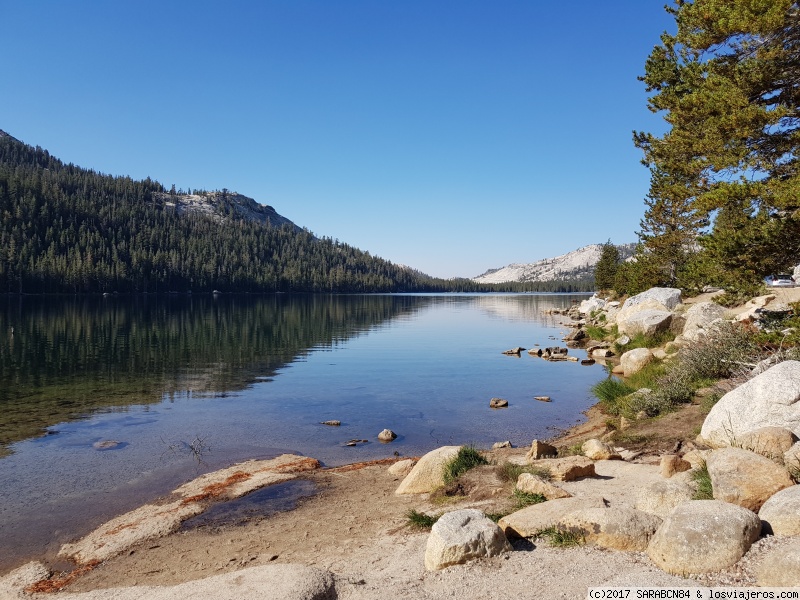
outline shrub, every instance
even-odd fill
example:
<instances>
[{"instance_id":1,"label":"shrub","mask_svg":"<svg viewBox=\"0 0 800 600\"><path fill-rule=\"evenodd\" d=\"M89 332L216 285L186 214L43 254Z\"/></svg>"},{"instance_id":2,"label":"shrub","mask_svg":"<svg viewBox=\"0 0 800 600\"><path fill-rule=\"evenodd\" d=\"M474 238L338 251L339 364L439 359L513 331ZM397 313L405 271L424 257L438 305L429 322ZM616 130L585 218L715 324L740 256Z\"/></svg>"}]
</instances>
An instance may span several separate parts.
<instances>
[{"instance_id":1,"label":"shrub","mask_svg":"<svg viewBox=\"0 0 800 600\"><path fill-rule=\"evenodd\" d=\"M458 451L457 455L444 466L444 479L445 483L450 483L462 474L477 466L490 464L474 446L462 446Z\"/></svg>"}]
</instances>

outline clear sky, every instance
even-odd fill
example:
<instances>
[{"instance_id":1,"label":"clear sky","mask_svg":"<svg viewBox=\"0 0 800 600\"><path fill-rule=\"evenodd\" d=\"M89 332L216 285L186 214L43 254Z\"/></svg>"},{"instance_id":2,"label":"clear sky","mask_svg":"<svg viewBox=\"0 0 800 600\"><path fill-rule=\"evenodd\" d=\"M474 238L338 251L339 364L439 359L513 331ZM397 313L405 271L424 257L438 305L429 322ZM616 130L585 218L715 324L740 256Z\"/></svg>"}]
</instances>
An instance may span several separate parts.
<instances>
[{"instance_id":1,"label":"clear sky","mask_svg":"<svg viewBox=\"0 0 800 600\"><path fill-rule=\"evenodd\" d=\"M662 0L573 1L517 0L277 0L212 2L203 0L21 1L0 0L3 29L0 39L0 129L29 144L41 146L63 160L104 173L156 179L168 187L233 190L256 199L319 236L330 236L382 257L442 277L479 275L487 269L558 255L590 243L635 241L650 176L632 142L632 130L664 131L662 118L647 111L645 86L636 79L662 31L675 29Z\"/></svg>"}]
</instances>

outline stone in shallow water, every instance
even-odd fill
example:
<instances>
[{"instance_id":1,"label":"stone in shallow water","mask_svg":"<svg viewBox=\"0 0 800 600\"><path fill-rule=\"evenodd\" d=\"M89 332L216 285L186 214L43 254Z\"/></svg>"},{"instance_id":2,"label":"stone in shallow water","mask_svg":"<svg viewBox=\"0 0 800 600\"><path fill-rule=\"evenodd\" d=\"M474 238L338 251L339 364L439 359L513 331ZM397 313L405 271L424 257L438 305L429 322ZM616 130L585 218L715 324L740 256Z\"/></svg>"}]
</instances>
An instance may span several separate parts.
<instances>
[{"instance_id":1,"label":"stone in shallow water","mask_svg":"<svg viewBox=\"0 0 800 600\"><path fill-rule=\"evenodd\" d=\"M122 443L118 441L114 440L102 440L94 443L92 445L94 449L102 451L115 449L121 447Z\"/></svg>"}]
</instances>

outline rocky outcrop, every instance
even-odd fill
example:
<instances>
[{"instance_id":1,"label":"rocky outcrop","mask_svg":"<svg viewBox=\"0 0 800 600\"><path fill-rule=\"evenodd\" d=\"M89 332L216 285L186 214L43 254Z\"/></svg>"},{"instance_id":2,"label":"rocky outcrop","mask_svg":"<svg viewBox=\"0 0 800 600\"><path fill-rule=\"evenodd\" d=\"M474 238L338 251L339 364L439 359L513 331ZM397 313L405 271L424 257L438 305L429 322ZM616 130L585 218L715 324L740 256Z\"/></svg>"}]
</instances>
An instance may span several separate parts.
<instances>
[{"instance_id":1,"label":"rocky outcrop","mask_svg":"<svg viewBox=\"0 0 800 600\"><path fill-rule=\"evenodd\" d=\"M491 399L489 404L490 408L503 408L508 407L508 401L504 399L495 397Z\"/></svg>"},{"instance_id":2,"label":"rocky outcrop","mask_svg":"<svg viewBox=\"0 0 800 600\"><path fill-rule=\"evenodd\" d=\"M430 452L421 457L417 463L401 483L395 492L397 494L411 494L428 493L444 484L444 466L456 456L459 450L460 446L444 446Z\"/></svg>"},{"instance_id":3,"label":"rocky outcrop","mask_svg":"<svg viewBox=\"0 0 800 600\"><path fill-rule=\"evenodd\" d=\"M800 485L794 485L777 492L765 501L758 513L767 532L777 536L800 536Z\"/></svg>"},{"instance_id":4,"label":"rocky outcrop","mask_svg":"<svg viewBox=\"0 0 800 600\"><path fill-rule=\"evenodd\" d=\"M784 467L761 455L739 448L723 448L713 452L708 456L706 463L712 486L714 498L738 505L757 512L767 499L780 490L793 485L793 481Z\"/></svg>"},{"instance_id":5,"label":"rocky outcrop","mask_svg":"<svg viewBox=\"0 0 800 600\"><path fill-rule=\"evenodd\" d=\"M800 436L800 361L785 361L774 366L747 382L726 394L716 403L707 416L701 429L700 436L709 445L719 447L737 444L742 435L762 427L771 426L783 427Z\"/></svg>"},{"instance_id":6,"label":"rocky outcrop","mask_svg":"<svg viewBox=\"0 0 800 600\"><path fill-rule=\"evenodd\" d=\"M748 509L718 500L694 500L679 505L668 515L653 537L647 549L647 554L659 568L669 573L684 575L691 573L704 573L722 570L736 563L749 549L760 533L761 523L757 515Z\"/></svg>"},{"instance_id":7,"label":"rocky outcrop","mask_svg":"<svg viewBox=\"0 0 800 600\"><path fill-rule=\"evenodd\" d=\"M632 508L616 507L595 507L580 510L567 514L559 520L558 527L573 532L582 534L585 542L606 548L625 551L645 551L650 540L662 521L659 517Z\"/></svg>"},{"instance_id":8,"label":"rocky outcrop","mask_svg":"<svg viewBox=\"0 0 800 600\"><path fill-rule=\"evenodd\" d=\"M447 513L437 520L428 539L425 554L425 566L429 571L438 570L477 558L496 556L512 549L501 529L480 511L475 509L465 509Z\"/></svg>"}]
</instances>

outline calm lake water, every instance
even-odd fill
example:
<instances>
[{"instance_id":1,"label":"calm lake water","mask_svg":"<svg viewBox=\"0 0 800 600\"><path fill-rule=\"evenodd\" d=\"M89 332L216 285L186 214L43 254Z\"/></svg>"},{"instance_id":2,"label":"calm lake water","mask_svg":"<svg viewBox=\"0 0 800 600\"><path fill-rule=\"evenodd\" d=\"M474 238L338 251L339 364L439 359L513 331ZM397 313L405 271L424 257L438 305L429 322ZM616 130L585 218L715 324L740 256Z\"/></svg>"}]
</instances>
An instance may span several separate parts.
<instances>
[{"instance_id":1,"label":"calm lake water","mask_svg":"<svg viewBox=\"0 0 800 600\"><path fill-rule=\"evenodd\" d=\"M155 498L202 473L250 458L268 458L284 452L302 453L330 465L402 455L418 455L441 445L471 443L483 448L506 438L519 446L550 436L580 420L582 412L593 403L588 388L606 374L601 367L501 355L506 348L557 345L566 329L543 311L585 298L579 295L507 295L420 295L149 297L92 299L13 297L0 302L0 573L30 557L55 553L63 542L81 536L105 520ZM400 435L391 445L378 443L377 434L386 427ZM490 410L489 399L498 396L510 401L507 409ZM343 445L352 438L370 440L353 448ZM327 419L341 420L341 428L321 425ZM550 404L532 400L536 395L552 396ZM97 449L110 440L111 449Z\"/></svg>"}]
</instances>

